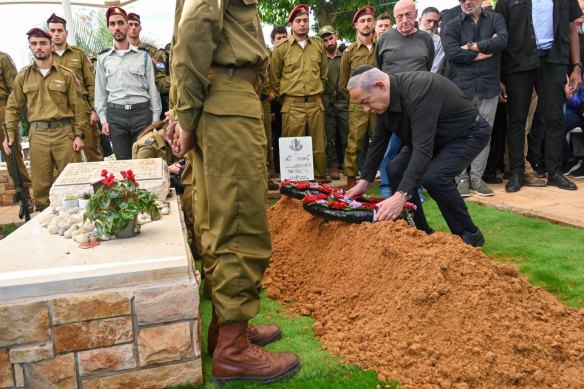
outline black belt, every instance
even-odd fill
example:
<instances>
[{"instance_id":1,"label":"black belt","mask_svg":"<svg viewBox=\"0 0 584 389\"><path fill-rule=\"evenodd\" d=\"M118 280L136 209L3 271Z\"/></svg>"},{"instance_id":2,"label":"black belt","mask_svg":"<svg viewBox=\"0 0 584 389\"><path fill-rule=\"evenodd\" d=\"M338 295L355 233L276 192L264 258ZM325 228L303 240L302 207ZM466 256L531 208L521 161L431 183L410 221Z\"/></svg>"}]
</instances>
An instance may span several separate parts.
<instances>
[{"instance_id":1,"label":"black belt","mask_svg":"<svg viewBox=\"0 0 584 389\"><path fill-rule=\"evenodd\" d=\"M109 103L106 105L110 108L121 109L128 110L126 111L137 109L150 107L150 102L144 102L146 103L129 104L124 104L126 105L119 104Z\"/></svg>"},{"instance_id":2,"label":"black belt","mask_svg":"<svg viewBox=\"0 0 584 389\"><path fill-rule=\"evenodd\" d=\"M551 50L549 49L544 50L538 49L536 51L539 56L542 57L548 57L550 53Z\"/></svg>"},{"instance_id":3,"label":"black belt","mask_svg":"<svg viewBox=\"0 0 584 389\"><path fill-rule=\"evenodd\" d=\"M61 119L63 120L51 121L33 121L29 123L33 127L47 129L51 129L73 124L71 119Z\"/></svg>"},{"instance_id":4,"label":"black belt","mask_svg":"<svg viewBox=\"0 0 584 389\"><path fill-rule=\"evenodd\" d=\"M316 99L315 95L311 96L286 96L285 95L284 100L290 100L294 102L299 103L314 102L317 100Z\"/></svg>"}]
</instances>

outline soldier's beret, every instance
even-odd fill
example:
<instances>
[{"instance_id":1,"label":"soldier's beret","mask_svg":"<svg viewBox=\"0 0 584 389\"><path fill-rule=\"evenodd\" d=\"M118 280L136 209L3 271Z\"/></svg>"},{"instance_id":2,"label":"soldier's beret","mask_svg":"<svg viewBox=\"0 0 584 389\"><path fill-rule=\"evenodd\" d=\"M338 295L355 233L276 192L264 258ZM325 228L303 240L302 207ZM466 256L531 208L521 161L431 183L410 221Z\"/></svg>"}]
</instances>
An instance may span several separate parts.
<instances>
[{"instance_id":1,"label":"soldier's beret","mask_svg":"<svg viewBox=\"0 0 584 389\"><path fill-rule=\"evenodd\" d=\"M365 6L358 10L354 15L353 19L353 23L357 23L358 20L360 16L365 15L371 15L373 18L375 11L375 10L373 7L369 6Z\"/></svg>"},{"instance_id":2,"label":"soldier's beret","mask_svg":"<svg viewBox=\"0 0 584 389\"><path fill-rule=\"evenodd\" d=\"M106 12L105 17L106 15L106 20L109 24L109 20L110 16L119 15L121 15L124 19L128 20L127 14L125 10L119 7L110 7Z\"/></svg>"},{"instance_id":3,"label":"soldier's beret","mask_svg":"<svg viewBox=\"0 0 584 389\"><path fill-rule=\"evenodd\" d=\"M66 21L64 18L57 16L54 12L49 18L47 21L47 24L52 23L60 23L64 25L66 25Z\"/></svg>"},{"instance_id":4,"label":"soldier's beret","mask_svg":"<svg viewBox=\"0 0 584 389\"><path fill-rule=\"evenodd\" d=\"M141 20L139 15L135 13L128 13L127 16L127 20L130 21L130 20L137 21L139 23L141 23Z\"/></svg>"},{"instance_id":5,"label":"soldier's beret","mask_svg":"<svg viewBox=\"0 0 584 389\"><path fill-rule=\"evenodd\" d=\"M318 36L322 38L324 35L331 34L335 34L336 32L332 26L328 25L324 26L319 30Z\"/></svg>"},{"instance_id":6,"label":"soldier's beret","mask_svg":"<svg viewBox=\"0 0 584 389\"><path fill-rule=\"evenodd\" d=\"M295 18L300 15L304 14L309 15L309 6L306 4L300 4L293 8L288 17L287 21L288 23L292 23Z\"/></svg>"},{"instance_id":7,"label":"soldier's beret","mask_svg":"<svg viewBox=\"0 0 584 389\"><path fill-rule=\"evenodd\" d=\"M51 40L52 39L52 35L50 33L39 28L32 28L25 34L29 37L27 38L36 37L47 38Z\"/></svg>"}]
</instances>

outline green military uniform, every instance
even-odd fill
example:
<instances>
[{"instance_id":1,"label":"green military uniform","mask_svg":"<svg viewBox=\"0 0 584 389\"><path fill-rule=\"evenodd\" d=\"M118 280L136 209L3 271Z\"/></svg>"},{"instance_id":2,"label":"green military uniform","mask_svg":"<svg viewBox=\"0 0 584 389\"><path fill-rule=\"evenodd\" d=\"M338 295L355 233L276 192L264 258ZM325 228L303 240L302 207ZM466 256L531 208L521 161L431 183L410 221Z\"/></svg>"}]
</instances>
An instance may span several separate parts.
<instances>
[{"instance_id":1,"label":"green military uniform","mask_svg":"<svg viewBox=\"0 0 584 389\"><path fill-rule=\"evenodd\" d=\"M326 150L328 165L329 168L336 168L338 165L336 145L336 135L338 130L341 139L343 152L346 150L348 133L348 101L344 94L340 93L339 88L339 83L341 60L342 54L339 50L334 58L328 58L329 65L328 76L323 95L323 103L325 110L325 130L327 143Z\"/></svg>"},{"instance_id":2,"label":"green military uniform","mask_svg":"<svg viewBox=\"0 0 584 389\"><path fill-rule=\"evenodd\" d=\"M141 47L147 49L154 63L155 79L155 83L159 93L164 94L168 94L170 87L170 80L165 69L156 65L159 63L157 62L160 58L160 54L157 54L158 50L153 44L139 42L138 47Z\"/></svg>"},{"instance_id":3,"label":"green military uniform","mask_svg":"<svg viewBox=\"0 0 584 389\"><path fill-rule=\"evenodd\" d=\"M77 47L67 44L63 54L59 55L53 51L53 59L54 63L64 66L73 71L80 82L79 86L86 102L87 108L87 125L84 129L85 137L84 142L85 144L83 150L88 162L102 161L103 157L100 145L100 132L98 126L89 124L89 117L94 108L95 77L92 65L87 58L83 50Z\"/></svg>"},{"instance_id":4,"label":"green military uniform","mask_svg":"<svg viewBox=\"0 0 584 389\"><path fill-rule=\"evenodd\" d=\"M271 113L271 103L267 99L271 91L272 92L268 78L262 85L261 97L263 117L263 121L267 142L267 150L266 165L268 169L274 166L274 160L272 138Z\"/></svg>"},{"instance_id":5,"label":"green military uniform","mask_svg":"<svg viewBox=\"0 0 584 389\"><path fill-rule=\"evenodd\" d=\"M139 137L136 142L133 143L132 150L132 159L137 159L160 158L164 159L169 166L172 162L173 154L170 146L161 136L155 128L153 130Z\"/></svg>"},{"instance_id":6,"label":"green military uniform","mask_svg":"<svg viewBox=\"0 0 584 389\"><path fill-rule=\"evenodd\" d=\"M14 82L17 72L16 68L8 54L0 52L0 124L5 122L5 110L9 96L13 88ZM13 142L12 151L16 157L19 170L23 180L23 186L27 188L31 188L31 181L28 172L24 163L21 145L19 137L10 137ZM4 131L0 130L0 151L4 160L7 164L8 171L10 175L14 180L14 174L12 165L9 161L9 156L5 153L4 149L1 145L5 138Z\"/></svg>"},{"instance_id":7,"label":"green military uniform","mask_svg":"<svg viewBox=\"0 0 584 389\"><path fill-rule=\"evenodd\" d=\"M317 181L323 182L327 180L326 139L324 129L324 108L321 98L327 80L328 70L328 62L321 38L315 37L308 37L304 49L298 44L293 34L278 45L273 51L270 75L271 86L275 93L283 98L282 112L282 137L312 136L315 177Z\"/></svg>"},{"instance_id":8,"label":"green military uniform","mask_svg":"<svg viewBox=\"0 0 584 389\"><path fill-rule=\"evenodd\" d=\"M358 153L362 151L369 136L373 134L375 126L375 114L364 112L362 106L355 102L349 101L349 131L347 148L345 152L344 169L344 174L349 177L353 177L357 176L358 170L357 163ZM358 66L366 64L373 65L374 61L375 41L370 49L358 40L351 44L343 53L341 62L340 79L341 90L348 99L350 97L346 88L352 71Z\"/></svg>"},{"instance_id":9,"label":"green military uniform","mask_svg":"<svg viewBox=\"0 0 584 389\"><path fill-rule=\"evenodd\" d=\"M86 114L83 104L78 97L80 92L73 72L59 65L53 64L48 73L44 78L37 66L33 64L26 67L19 72L15 80L13 93L9 97L6 109L6 121L10 138L14 139L18 131L18 124L22 112L27 112L30 128L29 134L32 186L34 194L35 205L39 211L49 206L49 191L54 180L53 175L55 168L60 174L69 162L81 162L81 156L79 152L73 150L73 142L76 135L80 135L84 130Z\"/></svg>"},{"instance_id":10,"label":"green military uniform","mask_svg":"<svg viewBox=\"0 0 584 389\"><path fill-rule=\"evenodd\" d=\"M257 314L259 307L259 296L255 286L262 278L271 254L271 241L266 211L267 192L266 188L267 174L265 167L266 140L262 120L261 104L256 91L259 82L265 77L269 61L268 52L265 48L256 3L245 0L231 0L210 4L205 13L192 5L183 9L172 49L171 74L176 83L176 116L183 130L196 131L195 138L193 170L196 188L196 220L200 227L203 261L207 277L212 281L214 307L220 325L236 322L246 322Z\"/></svg>"}]
</instances>

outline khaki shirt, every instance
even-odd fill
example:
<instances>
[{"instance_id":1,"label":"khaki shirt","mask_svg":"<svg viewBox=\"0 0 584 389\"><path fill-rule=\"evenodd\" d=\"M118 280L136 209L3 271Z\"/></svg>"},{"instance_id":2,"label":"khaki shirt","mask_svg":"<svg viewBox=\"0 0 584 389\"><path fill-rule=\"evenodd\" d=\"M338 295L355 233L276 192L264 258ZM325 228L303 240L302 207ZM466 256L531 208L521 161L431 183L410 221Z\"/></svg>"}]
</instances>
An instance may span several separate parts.
<instances>
[{"instance_id":1,"label":"khaki shirt","mask_svg":"<svg viewBox=\"0 0 584 389\"><path fill-rule=\"evenodd\" d=\"M336 56L332 58L327 57L329 65L328 76L324 91L324 95L327 95L328 98L331 98L334 94L337 98L337 100L342 100L345 96L339 93L339 82L340 72L342 53L338 49Z\"/></svg>"},{"instance_id":2,"label":"khaki shirt","mask_svg":"<svg viewBox=\"0 0 584 389\"><path fill-rule=\"evenodd\" d=\"M280 96L311 96L321 94L327 81L328 73L328 61L323 44L321 39L317 37L308 37L304 50L298 43L293 35L284 40L273 51L270 75L270 84L275 93Z\"/></svg>"},{"instance_id":3,"label":"khaki shirt","mask_svg":"<svg viewBox=\"0 0 584 389\"><path fill-rule=\"evenodd\" d=\"M52 56L54 63L61 65L73 71L76 75L77 79L81 81L81 91L87 96L90 109L94 110L95 77L92 64L90 63L82 49L67 44L64 52L62 56L60 56L54 51Z\"/></svg>"},{"instance_id":4,"label":"khaki shirt","mask_svg":"<svg viewBox=\"0 0 584 389\"><path fill-rule=\"evenodd\" d=\"M140 137L132 146L132 159L161 158L166 161L167 165L170 165L172 160L172 150L158 133L156 129L153 130Z\"/></svg>"},{"instance_id":5,"label":"khaki shirt","mask_svg":"<svg viewBox=\"0 0 584 389\"><path fill-rule=\"evenodd\" d=\"M341 61L340 76L339 84L341 93L347 98L349 98L349 94L347 88L348 81L353 70L358 66L367 64L372 65L374 64L375 56L375 47L376 43L374 41L370 51L358 38L355 43L353 43L343 52Z\"/></svg>"},{"instance_id":6,"label":"khaki shirt","mask_svg":"<svg viewBox=\"0 0 584 389\"><path fill-rule=\"evenodd\" d=\"M165 94L169 93L170 82L167 78L166 70L164 68L164 62L162 68L159 67L159 55L157 54L158 50L156 47L151 44L145 43L140 42L138 46L147 49L153 61L155 74L155 82L156 86L160 93Z\"/></svg>"},{"instance_id":7,"label":"khaki shirt","mask_svg":"<svg viewBox=\"0 0 584 389\"><path fill-rule=\"evenodd\" d=\"M173 34L171 40L171 46L169 54L169 67L172 66L172 62L174 54L174 48L176 40L176 35L178 31L178 23L180 20L185 0L176 0L175 11L175 15L173 29ZM171 72L169 68L168 71L170 75L169 103L169 109L172 120L177 120L176 111L176 80L173 73Z\"/></svg>"},{"instance_id":8,"label":"khaki shirt","mask_svg":"<svg viewBox=\"0 0 584 389\"><path fill-rule=\"evenodd\" d=\"M176 41L172 48L171 73L176 81L176 115L183 130L196 130L210 82L208 75L211 66L216 65L225 67L250 68L256 73L261 81L265 80L269 59L269 53L265 46L260 22L257 11L257 0L226 0L218 2L213 0L200 0L185 4L175 36Z\"/></svg>"},{"instance_id":9,"label":"khaki shirt","mask_svg":"<svg viewBox=\"0 0 584 389\"><path fill-rule=\"evenodd\" d=\"M12 60L8 54L0 52L0 104L4 105L13 88L14 82L17 72L16 68Z\"/></svg>"},{"instance_id":10,"label":"khaki shirt","mask_svg":"<svg viewBox=\"0 0 584 389\"><path fill-rule=\"evenodd\" d=\"M13 93L9 97L6 109L6 121L9 133L11 139L15 139L18 129L18 123L23 112L27 112L29 122L42 121L56 121L69 118L73 123L74 135L82 134L86 115L83 104L79 104L79 96L80 92L73 72L53 63L49 72L45 78L34 63L20 70L15 80Z\"/></svg>"}]
</instances>

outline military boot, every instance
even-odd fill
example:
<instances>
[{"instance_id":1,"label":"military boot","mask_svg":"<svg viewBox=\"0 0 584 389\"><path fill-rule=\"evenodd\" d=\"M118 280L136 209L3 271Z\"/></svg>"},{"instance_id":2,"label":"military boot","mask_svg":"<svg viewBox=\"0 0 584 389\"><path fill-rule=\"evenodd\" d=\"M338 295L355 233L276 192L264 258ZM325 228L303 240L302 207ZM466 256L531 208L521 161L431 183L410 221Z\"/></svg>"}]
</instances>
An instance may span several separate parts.
<instances>
[{"instance_id":1,"label":"military boot","mask_svg":"<svg viewBox=\"0 0 584 389\"><path fill-rule=\"evenodd\" d=\"M347 179L347 189L351 189L352 187L356 186L357 183L356 178L355 176L348 176Z\"/></svg>"},{"instance_id":2,"label":"military boot","mask_svg":"<svg viewBox=\"0 0 584 389\"><path fill-rule=\"evenodd\" d=\"M220 326L217 347L214 354L212 364L212 374L214 383L219 386L238 380L258 381L262 383L269 383L281 380L293 374L300 369L300 361L296 353L284 352L269 352L251 343L248 338L248 322L236 322Z\"/></svg>"},{"instance_id":3,"label":"military boot","mask_svg":"<svg viewBox=\"0 0 584 389\"><path fill-rule=\"evenodd\" d=\"M24 189L24 193L26 197L27 201L28 208L29 214L31 214L35 212L34 202L31 195L30 188L26 187L22 189Z\"/></svg>"},{"instance_id":4,"label":"military boot","mask_svg":"<svg viewBox=\"0 0 584 389\"><path fill-rule=\"evenodd\" d=\"M264 346L281 339L282 335L280 328L276 325L270 324L253 326L248 324L247 334L250 342L258 346ZM219 334L219 328L217 320L217 316L213 305L212 308L212 319L209 326L207 343L208 349L208 355L212 357L216 348Z\"/></svg>"},{"instance_id":5,"label":"military boot","mask_svg":"<svg viewBox=\"0 0 584 389\"><path fill-rule=\"evenodd\" d=\"M340 174L338 168L335 166L329 168L329 175L332 181L333 180L340 180Z\"/></svg>"}]
</instances>

